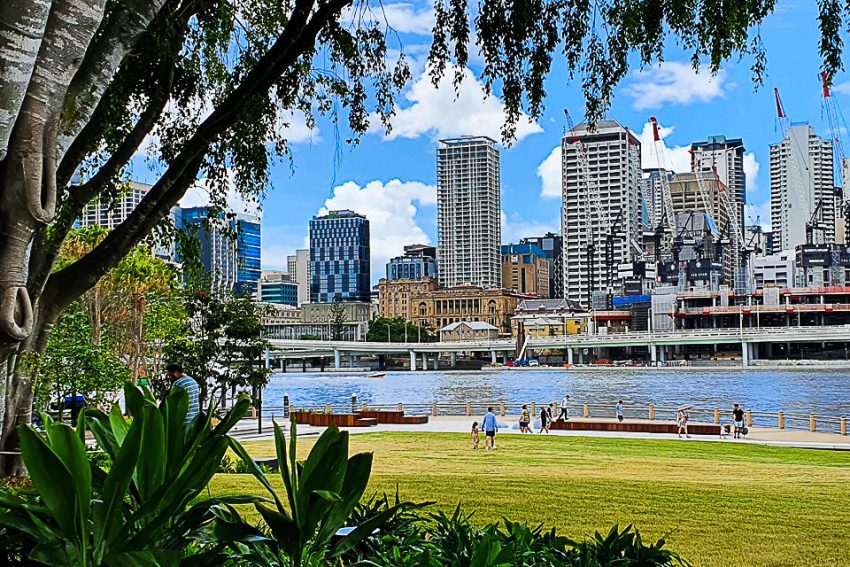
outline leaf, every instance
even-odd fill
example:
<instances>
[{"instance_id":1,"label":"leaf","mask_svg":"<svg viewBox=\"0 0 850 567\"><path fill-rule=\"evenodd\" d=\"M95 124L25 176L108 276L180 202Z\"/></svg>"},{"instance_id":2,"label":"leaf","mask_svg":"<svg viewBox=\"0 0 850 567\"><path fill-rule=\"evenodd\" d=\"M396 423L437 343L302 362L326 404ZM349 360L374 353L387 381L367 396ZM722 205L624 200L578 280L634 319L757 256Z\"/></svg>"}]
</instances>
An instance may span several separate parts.
<instances>
[{"instance_id":1,"label":"leaf","mask_svg":"<svg viewBox=\"0 0 850 567\"><path fill-rule=\"evenodd\" d=\"M141 443L140 455L135 474L135 483L143 500L147 500L162 486L165 475L165 436L163 416L156 406L148 404L135 419L142 420Z\"/></svg>"},{"instance_id":2,"label":"leaf","mask_svg":"<svg viewBox=\"0 0 850 567\"><path fill-rule=\"evenodd\" d=\"M360 453L348 459L341 494L341 499L332 507L328 511L324 518L316 540L319 545L324 545L329 541L339 528L343 527L348 520L354 508L360 500L367 486L371 471L373 457L371 453Z\"/></svg>"},{"instance_id":3,"label":"leaf","mask_svg":"<svg viewBox=\"0 0 850 567\"><path fill-rule=\"evenodd\" d=\"M50 426L47 430L48 439L51 448L64 464L70 474L75 492L74 511L76 518L76 530L80 536L77 540L81 547L80 554L84 557L88 557L88 547L90 543L88 528L88 521L91 513L92 481L91 465L86 455L86 447L78 434L67 425L61 423L57 423Z\"/></svg>"},{"instance_id":4,"label":"leaf","mask_svg":"<svg viewBox=\"0 0 850 567\"><path fill-rule=\"evenodd\" d=\"M277 494L266 476L254 460L237 440L231 437L227 437L228 441L230 447L236 454L246 465L251 473L266 489L273 497L279 509L281 504Z\"/></svg>"},{"instance_id":5,"label":"leaf","mask_svg":"<svg viewBox=\"0 0 850 567\"><path fill-rule=\"evenodd\" d=\"M118 445L122 444L127 433L129 431L130 425L121 413L119 406L116 403L111 409L109 413L109 421L113 435Z\"/></svg>"},{"instance_id":6,"label":"leaf","mask_svg":"<svg viewBox=\"0 0 850 567\"><path fill-rule=\"evenodd\" d=\"M24 425L19 428L19 435L24 461L31 478L39 494L65 537L72 539L77 536L74 529L75 511L75 488L73 479L68 469L62 461L30 425Z\"/></svg>"},{"instance_id":7,"label":"leaf","mask_svg":"<svg viewBox=\"0 0 850 567\"><path fill-rule=\"evenodd\" d=\"M125 402L128 413L135 418L141 415L142 409L146 404L145 397L139 388L128 382L124 386ZM114 405L113 410L114 412L115 407Z\"/></svg>"},{"instance_id":8,"label":"leaf","mask_svg":"<svg viewBox=\"0 0 850 567\"><path fill-rule=\"evenodd\" d=\"M166 478L171 478L178 474L184 463L186 448L185 443L186 439L185 420L189 405L187 391L183 388L174 388L167 397L163 408L166 443L166 467L165 474Z\"/></svg>"}]
</instances>

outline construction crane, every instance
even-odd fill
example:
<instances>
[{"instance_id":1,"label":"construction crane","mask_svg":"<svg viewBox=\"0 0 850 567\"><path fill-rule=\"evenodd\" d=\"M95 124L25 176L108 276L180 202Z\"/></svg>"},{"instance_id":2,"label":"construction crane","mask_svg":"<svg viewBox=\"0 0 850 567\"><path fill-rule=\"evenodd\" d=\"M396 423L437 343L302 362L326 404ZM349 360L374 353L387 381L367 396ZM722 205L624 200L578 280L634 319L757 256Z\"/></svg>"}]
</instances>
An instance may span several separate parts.
<instances>
[{"instance_id":1,"label":"construction crane","mask_svg":"<svg viewBox=\"0 0 850 567\"><path fill-rule=\"evenodd\" d=\"M837 159L836 176L843 191L836 194L841 210L837 212L843 217L845 225L845 243L850 245L850 206L850 201L845 194L846 193L845 184L848 180L844 180L844 166L846 158L844 150L844 145L841 140L841 133L849 132L846 120L837 101L831 94L831 75L825 71L820 74L823 95L822 108L829 125L834 154Z\"/></svg>"},{"instance_id":2,"label":"construction crane","mask_svg":"<svg viewBox=\"0 0 850 567\"><path fill-rule=\"evenodd\" d=\"M666 174L659 175L661 180L662 203L662 218L666 223L666 227L672 235L677 234L678 230L676 223L676 216L674 208L668 180ZM652 116L650 119L653 131L653 140L658 161L660 168L666 172L666 158L664 158L664 146L660 136L659 127L656 117ZM659 218L659 225L663 221Z\"/></svg>"},{"instance_id":3,"label":"construction crane","mask_svg":"<svg viewBox=\"0 0 850 567\"><path fill-rule=\"evenodd\" d=\"M816 230L821 231L825 231L826 227L821 224L818 216L823 204L823 200L819 199L812 214L807 222L805 227L806 235L806 243L810 245L814 243L814 233Z\"/></svg>"}]
</instances>

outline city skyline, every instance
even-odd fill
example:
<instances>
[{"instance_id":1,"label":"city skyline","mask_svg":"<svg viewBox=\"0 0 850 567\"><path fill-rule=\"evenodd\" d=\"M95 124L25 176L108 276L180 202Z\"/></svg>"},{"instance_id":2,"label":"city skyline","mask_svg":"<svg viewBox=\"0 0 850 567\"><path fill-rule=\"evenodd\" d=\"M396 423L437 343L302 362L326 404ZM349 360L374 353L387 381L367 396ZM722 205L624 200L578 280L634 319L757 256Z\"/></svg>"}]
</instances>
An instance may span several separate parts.
<instances>
[{"instance_id":1,"label":"city skyline","mask_svg":"<svg viewBox=\"0 0 850 567\"><path fill-rule=\"evenodd\" d=\"M296 114L289 129L293 156L292 169L286 160L272 168L273 188L264 203L264 269L286 269L286 256L306 245L306 220L326 209L357 208L372 220L374 283L388 259L401 254L403 243L436 244L436 174L433 158L438 138L466 134L499 136L502 106L494 97L481 102L480 63L474 56L458 99L447 84L435 90L422 74L432 18L430 3L405 3L407 10L388 9L393 27L399 32L413 66L414 80L401 97L393 132L387 137L378 127L351 149L329 121L320 117L315 130L310 131ZM769 224L769 144L781 141L771 86L779 87L787 113L795 121L808 120L821 136L829 126L821 116L817 30L809 25L816 13L815 6L787 6L769 17L762 30L770 55L765 86L753 93L748 60L728 65L713 80L706 70L694 76L687 58L675 45L665 50L665 65L632 72L617 90L609 116L631 129L642 141L651 141L650 116L657 115L667 148L667 158L680 171L689 171L688 144L719 134L744 140L748 198L763 224ZM559 156L555 155L564 127L563 108L568 108L580 122L585 104L578 84L568 84L564 75L557 71L552 77L544 115L533 124L522 124L518 130L519 140L509 148L501 148L503 243L517 242L521 236L556 231L559 226L557 200L560 193ZM848 104L848 75L836 76L834 94L840 104ZM135 172L143 182L146 168L139 158ZM644 153L645 167L656 161L652 151ZM794 42L784 41L789 33L798 39Z\"/></svg>"}]
</instances>

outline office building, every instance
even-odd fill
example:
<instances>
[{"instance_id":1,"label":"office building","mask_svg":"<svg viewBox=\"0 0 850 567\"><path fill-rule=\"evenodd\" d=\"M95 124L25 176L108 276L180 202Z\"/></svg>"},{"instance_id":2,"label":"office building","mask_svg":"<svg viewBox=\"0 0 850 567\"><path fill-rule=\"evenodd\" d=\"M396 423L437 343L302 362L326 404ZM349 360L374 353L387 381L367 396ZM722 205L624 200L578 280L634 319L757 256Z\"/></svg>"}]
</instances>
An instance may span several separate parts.
<instances>
[{"instance_id":1,"label":"office building","mask_svg":"<svg viewBox=\"0 0 850 567\"><path fill-rule=\"evenodd\" d=\"M795 266L795 255L794 251L786 251L778 253L753 258L753 271L756 290L768 287L790 288L794 286L796 277Z\"/></svg>"},{"instance_id":2,"label":"office building","mask_svg":"<svg viewBox=\"0 0 850 567\"><path fill-rule=\"evenodd\" d=\"M287 262L288 274L290 281L297 284L297 299L298 305L308 302L310 297L310 273L309 250L305 249L298 249L294 255L287 256Z\"/></svg>"},{"instance_id":3,"label":"office building","mask_svg":"<svg viewBox=\"0 0 850 567\"><path fill-rule=\"evenodd\" d=\"M252 295L257 293L261 272L261 224L258 216L237 213L235 222L236 230L236 251L237 271L235 289L236 293Z\"/></svg>"},{"instance_id":4,"label":"office building","mask_svg":"<svg viewBox=\"0 0 850 567\"><path fill-rule=\"evenodd\" d=\"M741 138L727 139L724 135L708 136L707 141L691 143L691 171L695 173L701 173L704 179L714 180L715 176L728 189L731 201L737 209L737 222L742 232L745 225L746 181L744 170L744 157L745 149Z\"/></svg>"},{"instance_id":5,"label":"office building","mask_svg":"<svg viewBox=\"0 0 850 567\"><path fill-rule=\"evenodd\" d=\"M532 244L537 245L549 261L549 298L559 298L563 297L564 286L563 283L563 268L562 263L563 241L560 235L549 232L539 237L527 237L520 239L519 244Z\"/></svg>"},{"instance_id":6,"label":"office building","mask_svg":"<svg viewBox=\"0 0 850 567\"><path fill-rule=\"evenodd\" d=\"M630 262L636 257L633 243L641 239L640 182L640 141L628 130L612 119L598 122L594 131L589 131L586 124L580 125L562 138L562 187L563 193L561 227L563 239L563 260L565 299L580 301L590 308L593 292L614 288L617 264ZM606 241L609 235L614 235L611 261L606 260Z\"/></svg>"},{"instance_id":7,"label":"office building","mask_svg":"<svg viewBox=\"0 0 850 567\"><path fill-rule=\"evenodd\" d=\"M244 214L235 214L212 216L210 207L192 207L179 209L179 222L182 227L194 231L200 246L200 261L206 271L211 277L212 290L216 292L230 292L252 295L257 293L261 270L261 232L260 221L257 216Z\"/></svg>"},{"instance_id":8,"label":"office building","mask_svg":"<svg viewBox=\"0 0 850 567\"><path fill-rule=\"evenodd\" d=\"M310 302L319 303L331 303L338 297L345 301L369 302L371 289L370 276L370 243L369 222L366 217L349 210L331 211L324 215L315 217L310 222L309 230L310 294Z\"/></svg>"},{"instance_id":9,"label":"office building","mask_svg":"<svg viewBox=\"0 0 850 567\"><path fill-rule=\"evenodd\" d=\"M152 185L131 181L119 193L118 197L113 200L99 197L87 204L83 211L80 221L80 226L100 226L111 231L123 222L147 194Z\"/></svg>"},{"instance_id":10,"label":"office building","mask_svg":"<svg viewBox=\"0 0 850 567\"><path fill-rule=\"evenodd\" d=\"M288 274L283 272L267 271L263 271L259 285L257 301L275 304L287 305L297 307L298 303L297 298L297 293L298 289L297 284L291 281Z\"/></svg>"},{"instance_id":11,"label":"office building","mask_svg":"<svg viewBox=\"0 0 850 567\"><path fill-rule=\"evenodd\" d=\"M663 212L664 205L663 196L664 187L668 186L673 177L674 173L662 168L652 168L643 170L643 175L640 182L641 190L641 221L645 230L653 230L657 227L664 221Z\"/></svg>"},{"instance_id":12,"label":"office building","mask_svg":"<svg viewBox=\"0 0 850 567\"><path fill-rule=\"evenodd\" d=\"M388 318L400 318L408 321L412 321L410 309L412 297L438 290L438 281L434 278L422 278L420 279L380 279L378 286L378 316Z\"/></svg>"},{"instance_id":13,"label":"office building","mask_svg":"<svg viewBox=\"0 0 850 567\"><path fill-rule=\"evenodd\" d=\"M771 224L774 235L773 253L794 249L797 245L807 243L807 224L812 225L811 236L814 244L835 242L835 188L833 168L833 149L830 140L818 137L809 124L795 124L787 129L783 142L770 145Z\"/></svg>"},{"instance_id":14,"label":"office building","mask_svg":"<svg viewBox=\"0 0 850 567\"><path fill-rule=\"evenodd\" d=\"M424 278L435 278L437 274L437 252L436 247L416 244L405 246L403 255L391 259L386 266L386 279L391 280L416 280Z\"/></svg>"},{"instance_id":15,"label":"office building","mask_svg":"<svg viewBox=\"0 0 850 567\"><path fill-rule=\"evenodd\" d=\"M501 246L502 260L502 287L519 293L532 295L542 298L550 298L550 261L542 250L535 244L509 244Z\"/></svg>"},{"instance_id":16,"label":"office building","mask_svg":"<svg viewBox=\"0 0 850 567\"><path fill-rule=\"evenodd\" d=\"M441 287L450 287L462 284L471 284L486 288L495 288L501 285L501 260L499 247L501 243L500 206L500 157L495 141L487 137L465 137L440 141L437 151L438 243L438 276Z\"/></svg>"}]
</instances>

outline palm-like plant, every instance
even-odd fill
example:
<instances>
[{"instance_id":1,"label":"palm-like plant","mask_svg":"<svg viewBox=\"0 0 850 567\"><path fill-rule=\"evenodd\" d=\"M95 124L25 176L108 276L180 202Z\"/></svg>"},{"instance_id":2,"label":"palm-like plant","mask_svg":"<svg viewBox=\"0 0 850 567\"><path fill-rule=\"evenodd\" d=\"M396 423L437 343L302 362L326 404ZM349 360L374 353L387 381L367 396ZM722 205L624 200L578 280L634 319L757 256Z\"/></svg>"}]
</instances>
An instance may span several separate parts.
<instances>
[{"instance_id":1,"label":"palm-like plant","mask_svg":"<svg viewBox=\"0 0 850 567\"><path fill-rule=\"evenodd\" d=\"M304 462L296 460L296 424L292 420L290 444L288 448L281 428L276 423L274 429L277 458L287 498L286 506L275 491L264 473L254 464L251 471L272 496L274 507L269 507L260 502L255 502L255 506L269 528L267 539L249 547L242 559L265 565L324 565L337 559L384 525L406 505L402 503L390 506L343 533L337 533L348 523L367 486L371 471L372 453L360 453L348 458L349 434L332 425L319 438ZM231 447L246 462L253 463L241 445L231 438Z\"/></svg>"},{"instance_id":2,"label":"palm-like plant","mask_svg":"<svg viewBox=\"0 0 850 567\"><path fill-rule=\"evenodd\" d=\"M44 415L45 436L28 426L20 428L21 449L39 500L0 492L0 525L31 540L29 559L46 565L107 566L180 565L188 548L198 548L191 558L192 565L220 565L224 560L224 552L231 541L221 539L210 545L201 545L221 506L256 501L255 497L211 498L195 502L215 473L228 447L228 432L250 407L247 399L240 400L216 428L211 427L209 415L201 413L188 425L183 424L189 402L185 390L176 388L159 408L151 394L128 384L125 388L126 405L132 419L126 419L116 405L108 415L94 409L80 414L77 431ZM84 437L88 428L113 462L108 472L87 459Z\"/></svg>"}]
</instances>

